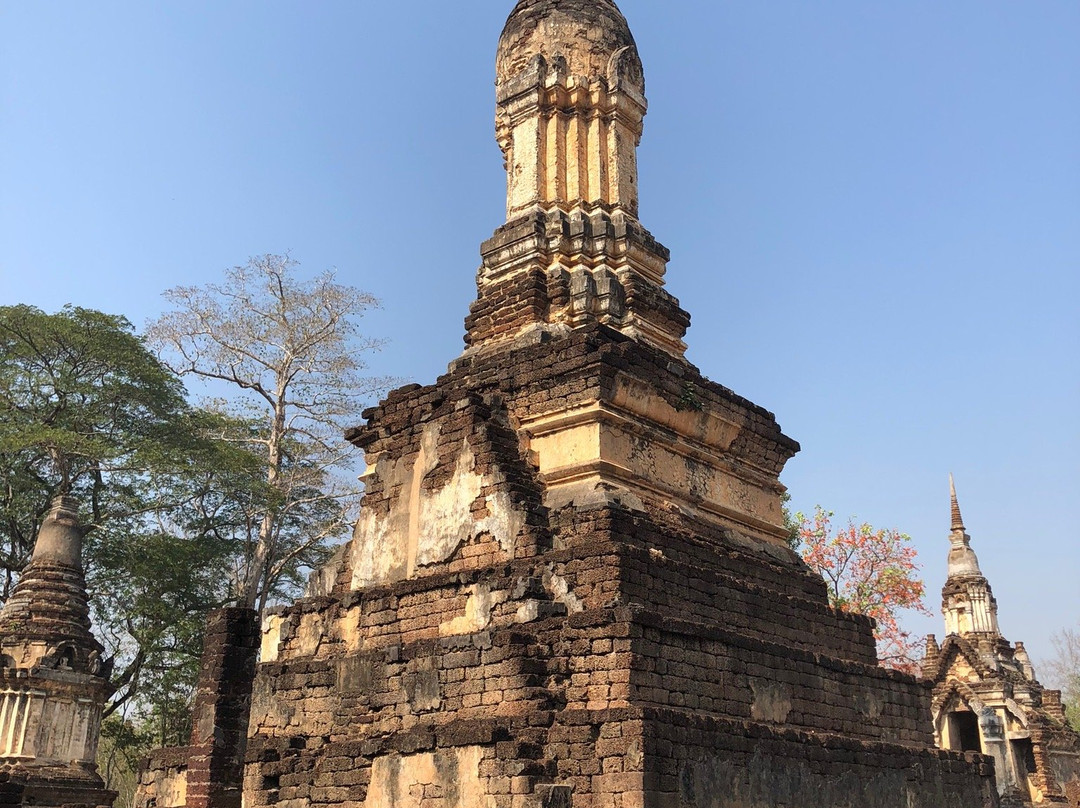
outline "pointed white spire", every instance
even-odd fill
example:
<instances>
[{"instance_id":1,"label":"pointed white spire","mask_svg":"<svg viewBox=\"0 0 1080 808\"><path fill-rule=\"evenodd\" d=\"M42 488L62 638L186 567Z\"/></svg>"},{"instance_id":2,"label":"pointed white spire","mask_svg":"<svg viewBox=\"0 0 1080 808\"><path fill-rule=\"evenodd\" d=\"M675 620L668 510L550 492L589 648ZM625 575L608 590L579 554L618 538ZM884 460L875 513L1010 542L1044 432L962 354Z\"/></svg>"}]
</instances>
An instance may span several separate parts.
<instances>
[{"instance_id":1,"label":"pointed white spire","mask_svg":"<svg viewBox=\"0 0 1080 808\"><path fill-rule=\"evenodd\" d=\"M954 576L981 576L981 571L976 554L970 547L970 539L964 527L958 502L953 474L949 474L950 487L951 525L950 539L951 547L948 558L948 573L950 578Z\"/></svg>"},{"instance_id":2,"label":"pointed white spire","mask_svg":"<svg viewBox=\"0 0 1080 808\"><path fill-rule=\"evenodd\" d=\"M953 476L949 474L951 511L950 548L948 555L948 577L943 590L943 607L947 634L989 633L998 635L997 607L989 584L981 571L977 556L970 545L970 538L963 524Z\"/></svg>"},{"instance_id":3,"label":"pointed white spire","mask_svg":"<svg viewBox=\"0 0 1080 808\"><path fill-rule=\"evenodd\" d=\"M951 503L951 529L954 531L963 531L965 530L958 502L953 474L951 472L949 476Z\"/></svg>"}]
</instances>

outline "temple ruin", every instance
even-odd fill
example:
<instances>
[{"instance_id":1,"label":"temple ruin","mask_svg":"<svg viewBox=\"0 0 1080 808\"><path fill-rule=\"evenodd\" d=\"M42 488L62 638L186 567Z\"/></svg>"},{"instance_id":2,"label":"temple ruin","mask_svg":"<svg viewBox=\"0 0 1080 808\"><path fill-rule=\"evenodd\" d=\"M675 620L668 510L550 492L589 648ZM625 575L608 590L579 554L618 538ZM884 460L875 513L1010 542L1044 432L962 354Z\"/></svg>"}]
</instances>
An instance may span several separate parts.
<instances>
[{"instance_id":1,"label":"temple ruin","mask_svg":"<svg viewBox=\"0 0 1080 808\"><path fill-rule=\"evenodd\" d=\"M434 384L406 386L388 395L347 437L367 455L363 511L352 539L298 601L263 617L259 658L250 695L235 674L253 661L252 624L227 620L208 640L191 747L156 753L143 774L139 808L189 806L408 808L989 808L998 804L991 756L935 747L928 688L913 677L878 667L870 619L830 609L823 582L787 547L778 474L800 447L782 431L771 413L706 378L683 356L690 317L663 285L669 253L638 221L636 151L647 107L643 66L627 22L611 0L520 0L504 26L496 58L496 134L507 168L507 220L482 247L476 299L466 319L466 349Z\"/></svg>"},{"instance_id":2,"label":"temple ruin","mask_svg":"<svg viewBox=\"0 0 1080 808\"><path fill-rule=\"evenodd\" d=\"M940 747L960 751L978 751L994 757L997 784L1002 806L1026 806L1061 803L1080 805L1080 736L1066 724L1060 692L1046 689L1037 681L1034 668L1022 642L1010 643L999 629L996 599L980 567L964 525L953 482L950 477L951 523L948 577L942 591L942 607L946 629L945 641L939 645L934 634L928 637L922 675L934 684L932 711L935 735Z\"/></svg>"},{"instance_id":3,"label":"temple ruin","mask_svg":"<svg viewBox=\"0 0 1080 808\"><path fill-rule=\"evenodd\" d=\"M30 562L0 613L0 680L0 805L79 806L110 808L117 794L107 790L95 767L103 705L109 694L110 665L102 661L103 648L92 635L81 555L82 535L74 499L59 496L42 523Z\"/></svg>"}]
</instances>

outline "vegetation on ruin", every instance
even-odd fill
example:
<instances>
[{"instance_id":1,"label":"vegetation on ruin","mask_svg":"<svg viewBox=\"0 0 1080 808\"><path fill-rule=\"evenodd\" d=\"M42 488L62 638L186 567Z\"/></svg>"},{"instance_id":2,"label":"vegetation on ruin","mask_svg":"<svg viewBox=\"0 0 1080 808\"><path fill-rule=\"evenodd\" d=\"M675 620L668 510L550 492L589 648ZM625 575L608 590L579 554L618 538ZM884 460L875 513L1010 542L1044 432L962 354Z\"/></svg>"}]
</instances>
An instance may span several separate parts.
<instances>
[{"instance_id":1,"label":"vegetation on ruin","mask_svg":"<svg viewBox=\"0 0 1080 808\"><path fill-rule=\"evenodd\" d=\"M843 527L833 527L832 514L817 506L812 518L800 513L795 514L799 540L797 548L805 562L823 577L827 587L830 604L839 610L867 615L876 621L875 636L879 660L884 666L911 673L917 672L921 649L900 623L899 614L907 609L926 615L931 614L924 602L925 586L918 574L920 568L909 536L893 529L877 529L867 523L857 524L853 518Z\"/></svg>"}]
</instances>

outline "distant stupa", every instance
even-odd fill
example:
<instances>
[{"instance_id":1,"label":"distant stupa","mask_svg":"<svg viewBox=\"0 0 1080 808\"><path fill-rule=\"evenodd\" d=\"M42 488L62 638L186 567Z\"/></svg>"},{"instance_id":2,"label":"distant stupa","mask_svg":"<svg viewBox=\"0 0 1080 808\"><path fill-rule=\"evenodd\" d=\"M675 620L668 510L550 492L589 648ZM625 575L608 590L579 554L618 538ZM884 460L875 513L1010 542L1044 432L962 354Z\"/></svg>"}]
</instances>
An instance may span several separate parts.
<instances>
[{"instance_id":1,"label":"distant stupa","mask_svg":"<svg viewBox=\"0 0 1080 808\"><path fill-rule=\"evenodd\" d=\"M996 779L1003 806L1068 804L1070 793L1080 805L1080 735L1067 726L1060 692L1044 689L1036 678L1035 670L1022 642L1013 645L1000 633L996 602L989 583L982 572L961 515L953 479L950 474L951 524L947 579L942 591L942 605L947 637L939 647L935 636L928 637L922 675L934 683L933 717L936 740L945 749L981 752L994 757Z\"/></svg>"}]
</instances>

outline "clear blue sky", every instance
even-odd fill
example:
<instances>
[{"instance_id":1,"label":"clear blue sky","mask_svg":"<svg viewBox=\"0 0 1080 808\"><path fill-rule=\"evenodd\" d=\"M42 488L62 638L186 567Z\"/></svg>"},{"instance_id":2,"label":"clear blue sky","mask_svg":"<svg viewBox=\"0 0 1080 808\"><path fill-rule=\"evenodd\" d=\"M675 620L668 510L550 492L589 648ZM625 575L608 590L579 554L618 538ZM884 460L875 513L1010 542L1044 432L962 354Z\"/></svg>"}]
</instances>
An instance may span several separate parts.
<instances>
[{"instance_id":1,"label":"clear blue sky","mask_svg":"<svg viewBox=\"0 0 1080 808\"><path fill-rule=\"evenodd\" d=\"M710 0L621 0L644 59L651 107L641 151L641 221L672 250L668 286L693 314L689 356L707 375L769 408L803 448L783 476L799 509L817 504L914 535L936 612L947 544L947 472L955 472L968 528L999 601L1003 630L1044 658L1050 632L1080 619L1080 462L1080 4L1072 0L737 2ZM139 326L162 310L161 290L182 283L204 283L255 253L289 251L311 271L336 266L343 280L378 294L385 304L366 326L391 341L373 368L429 383L461 349L462 320L473 295L479 243L503 221L504 176L493 134L493 49L512 0L384 2L193 1L68 3L0 1L0 303L28 302L53 311L67 302L126 315ZM910 625L943 633L939 617Z\"/></svg>"}]
</instances>

